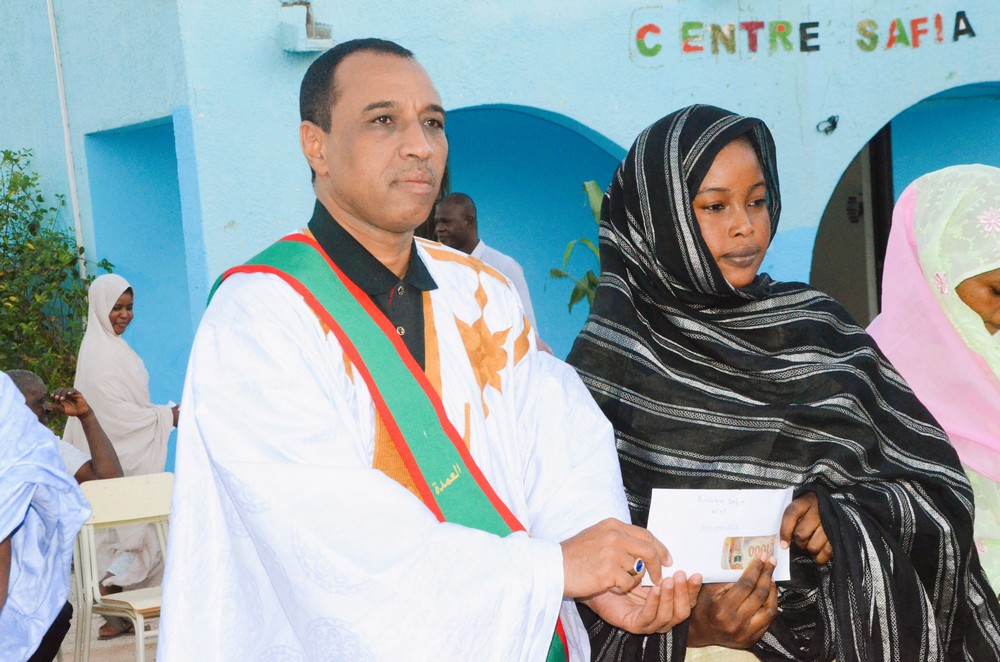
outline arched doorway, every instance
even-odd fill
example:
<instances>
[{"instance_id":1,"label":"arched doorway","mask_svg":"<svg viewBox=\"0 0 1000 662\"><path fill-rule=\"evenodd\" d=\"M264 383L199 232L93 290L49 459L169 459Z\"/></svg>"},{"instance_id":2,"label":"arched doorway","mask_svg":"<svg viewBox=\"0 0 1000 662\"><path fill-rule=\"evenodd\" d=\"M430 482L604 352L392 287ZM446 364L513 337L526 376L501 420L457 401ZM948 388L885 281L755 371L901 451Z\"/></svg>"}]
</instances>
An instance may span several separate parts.
<instances>
[{"instance_id":1,"label":"arched doorway","mask_svg":"<svg viewBox=\"0 0 1000 662\"><path fill-rule=\"evenodd\" d=\"M568 241L584 237L597 241L597 229L581 184L593 179L606 188L625 150L583 124L559 114L525 106L487 105L460 109L448 112L450 190L470 194L477 206L481 238L491 246L515 258L524 269L541 335L559 358L567 354L588 313L586 303L575 305L571 314L566 310L571 286L547 275L551 267L560 267ZM576 253L567 270L580 276L588 269L598 270L597 260L585 250Z\"/></svg>"},{"instance_id":2,"label":"arched doorway","mask_svg":"<svg viewBox=\"0 0 1000 662\"><path fill-rule=\"evenodd\" d=\"M823 214L814 243L810 283L835 298L864 326L878 313L882 266L894 202L909 183L921 175L947 166L965 163L983 163L1000 167L1000 81L956 87L929 97L900 112L864 146L844 172Z\"/></svg>"}]
</instances>

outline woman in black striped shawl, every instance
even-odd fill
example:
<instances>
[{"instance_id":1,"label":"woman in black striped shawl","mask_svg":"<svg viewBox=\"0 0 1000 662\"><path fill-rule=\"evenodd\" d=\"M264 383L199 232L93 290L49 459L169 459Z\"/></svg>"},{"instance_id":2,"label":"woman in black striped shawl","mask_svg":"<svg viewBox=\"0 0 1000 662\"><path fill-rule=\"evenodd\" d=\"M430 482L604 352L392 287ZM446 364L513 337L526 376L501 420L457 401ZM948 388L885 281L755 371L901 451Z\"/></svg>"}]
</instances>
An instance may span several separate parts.
<instances>
[{"instance_id":1,"label":"woman in black striped shawl","mask_svg":"<svg viewBox=\"0 0 1000 662\"><path fill-rule=\"evenodd\" d=\"M748 636L748 622L776 615L765 598L748 597L742 606L726 602L739 592L706 585L689 622L664 635L635 636L613 628L586 613L595 660L683 659L686 644L752 645L751 652L765 660L1000 660L1000 608L984 577L972 541L972 492L946 436L870 339L834 300L804 284L776 282L756 271L777 226L780 204L773 140L763 122L709 106L692 106L662 118L641 134L618 169L604 199L600 234L602 276L589 319L567 360L574 365L615 428L624 482L635 524L646 525L652 488L796 488L793 508L818 513L821 523L812 539L798 527L792 539L792 582L778 587L779 612L769 626ZM726 176L745 171L748 151L759 182Z\"/></svg>"}]
</instances>

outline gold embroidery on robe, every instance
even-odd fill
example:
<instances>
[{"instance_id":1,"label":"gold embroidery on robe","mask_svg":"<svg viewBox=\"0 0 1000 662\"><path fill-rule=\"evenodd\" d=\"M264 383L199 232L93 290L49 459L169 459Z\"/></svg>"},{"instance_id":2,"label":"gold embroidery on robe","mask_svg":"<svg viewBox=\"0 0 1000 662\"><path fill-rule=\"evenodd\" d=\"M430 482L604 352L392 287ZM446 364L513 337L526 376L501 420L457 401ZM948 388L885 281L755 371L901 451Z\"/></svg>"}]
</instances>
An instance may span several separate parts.
<instances>
[{"instance_id":1,"label":"gold embroidery on robe","mask_svg":"<svg viewBox=\"0 0 1000 662\"><path fill-rule=\"evenodd\" d=\"M506 367L508 355L503 346L509 334L511 328L496 332L491 331L486 324L483 312L488 301L488 297L480 281L476 291L475 298L480 307L480 317L470 325L456 316L455 321L469 357L471 365L481 391L481 398L484 417L488 417L489 411L485 401L485 390L488 385L502 393L500 371Z\"/></svg>"},{"instance_id":2,"label":"gold embroidery on robe","mask_svg":"<svg viewBox=\"0 0 1000 662\"><path fill-rule=\"evenodd\" d=\"M354 384L353 365L347 353L343 352L343 358L345 371L349 380ZM326 332L329 332L329 329L325 329Z\"/></svg>"},{"instance_id":3,"label":"gold embroidery on robe","mask_svg":"<svg viewBox=\"0 0 1000 662\"><path fill-rule=\"evenodd\" d=\"M517 365L526 355L530 348L530 343L529 339L532 326L525 315L523 318L523 329L515 341L514 346L514 364Z\"/></svg>"},{"instance_id":4,"label":"gold embroidery on robe","mask_svg":"<svg viewBox=\"0 0 1000 662\"><path fill-rule=\"evenodd\" d=\"M425 329L425 374L439 397L442 393L439 341L434 318L430 291L422 292Z\"/></svg>"},{"instance_id":5,"label":"gold embroidery on robe","mask_svg":"<svg viewBox=\"0 0 1000 662\"><path fill-rule=\"evenodd\" d=\"M466 254L458 253L448 250L442 248L442 245L436 242L421 241L422 247L436 260L444 262L454 262L465 265L480 274L485 273L502 282L506 283L507 279L500 271L483 262L479 259Z\"/></svg>"}]
</instances>

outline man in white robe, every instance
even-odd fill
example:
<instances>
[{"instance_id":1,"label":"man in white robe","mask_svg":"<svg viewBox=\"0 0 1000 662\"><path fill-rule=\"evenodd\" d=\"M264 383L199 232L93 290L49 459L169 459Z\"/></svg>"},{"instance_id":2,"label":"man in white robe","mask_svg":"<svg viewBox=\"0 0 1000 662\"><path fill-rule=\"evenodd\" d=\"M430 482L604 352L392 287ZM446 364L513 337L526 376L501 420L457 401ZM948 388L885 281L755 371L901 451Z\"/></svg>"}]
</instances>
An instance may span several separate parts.
<instances>
[{"instance_id":1,"label":"man in white robe","mask_svg":"<svg viewBox=\"0 0 1000 662\"><path fill-rule=\"evenodd\" d=\"M58 453L55 436L41 424L25 404L23 396L7 375L0 371L0 660L27 660L34 652L68 597L74 539L91 511L76 482L66 471Z\"/></svg>"},{"instance_id":2,"label":"man in white robe","mask_svg":"<svg viewBox=\"0 0 1000 662\"><path fill-rule=\"evenodd\" d=\"M314 62L303 82L301 145L315 176L316 209L306 232L388 319L435 390L481 472L527 531L503 537L438 520L415 494L358 367L311 306L279 276L259 273L231 275L217 290L196 334L183 398L158 660L543 660L561 616L570 660L589 660L589 645L572 600L579 597L610 621L637 632L664 631L687 616L698 582L679 573L661 580L660 566L669 562L667 550L646 531L623 523L628 520L611 428L572 369L536 349L536 337L524 320L516 294L497 271L434 242L413 241L413 231L430 213L447 156L443 109L432 83L410 53L390 42L363 40L341 44ZM639 587L636 558L647 560L653 587Z\"/></svg>"}]
</instances>

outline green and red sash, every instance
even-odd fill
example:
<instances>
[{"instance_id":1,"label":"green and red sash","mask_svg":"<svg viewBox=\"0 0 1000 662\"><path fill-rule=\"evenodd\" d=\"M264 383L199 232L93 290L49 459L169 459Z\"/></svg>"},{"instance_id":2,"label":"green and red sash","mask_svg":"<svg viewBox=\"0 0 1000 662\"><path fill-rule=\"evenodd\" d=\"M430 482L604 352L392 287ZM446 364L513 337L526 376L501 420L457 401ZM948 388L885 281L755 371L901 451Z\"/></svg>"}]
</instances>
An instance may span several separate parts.
<instances>
[{"instance_id":1,"label":"green and red sash","mask_svg":"<svg viewBox=\"0 0 1000 662\"><path fill-rule=\"evenodd\" d=\"M302 234L286 237L267 248L245 264L227 270L213 286L209 299L224 279L235 273L270 273L281 278L302 296L322 322L333 332L350 360L368 387L376 409L417 488L422 500L438 519L504 536L525 529L495 492L471 456L460 435L446 415L440 398L390 322L365 293L332 262L313 238ZM546 658L547 662L566 661L568 656L562 624L559 620Z\"/></svg>"}]
</instances>

